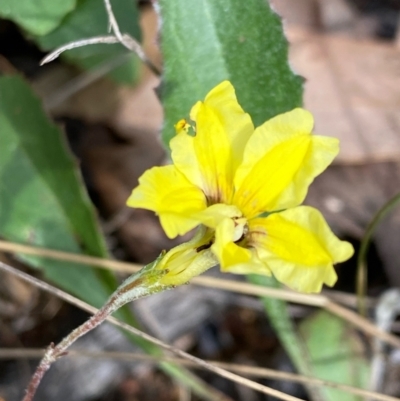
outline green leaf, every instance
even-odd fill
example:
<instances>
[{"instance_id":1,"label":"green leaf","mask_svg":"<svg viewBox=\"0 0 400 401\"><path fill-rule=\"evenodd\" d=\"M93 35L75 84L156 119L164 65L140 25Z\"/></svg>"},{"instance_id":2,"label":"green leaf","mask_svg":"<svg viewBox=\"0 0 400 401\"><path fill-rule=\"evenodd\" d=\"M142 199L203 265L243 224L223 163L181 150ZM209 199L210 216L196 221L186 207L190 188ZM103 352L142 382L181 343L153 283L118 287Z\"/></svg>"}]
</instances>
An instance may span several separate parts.
<instances>
[{"instance_id":1,"label":"green leaf","mask_svg":"<svg viewBox=\"0 0 400 401\"><path fill-rule=\"evenodd\" d=\"M51 51L58 47L74 41L109 34L108 27L108 18L105 9L104 4L102 0L78 0L78 4L74 12L70 13L56 29L47 35L35 38L39 45L44 51ZM120 44L100 44L98 45L90 45L68 51L64 53L65 58L79 66L88 69L105 62L127 52L127 50ZM115 0L111 2L113 10L122 33L127 33L136 39L140 41L141 33L138 20L138 12L135 1L129 0ZM135 81L137 74L137 57L132 54L131 60L117 70L119 72L114 71L113 78L120 83L131 83Z\"/></svg>"},{"instance_id":2,"label":"green leaf","mask_svg":"<svg viewBox=\"0 0 400 401\"><path fill-rule=\"evenodd\" d=\"M71 252L82 253L103 257L107 255L102 237L99 232L91 204L82 184L76 164L66 149L60 130L50 122L42 109L41 104L26 83L18 77L1 77L0 82L0 122L1 130L0 187L0 235L10 240L40 246ZM66 290L94 305L100 306L109 294L100 282L94 270L80 266L58 261L24 256L33 265L43 268L46 276Z\"/></svg>"},{"instance_id":3,"label":"green leaf","mask_svg":"<svg viewBox=\"0 0 400 401\"><path fill-rule=\"evenodd\" d=\"M255 125L259 125L272 116L292 109L302 104L302 80L291 71L287 62L288 44L283 34L281 20L270 8L266 0L232 0L226 1L204 0L159 0L162 21L161 30L161 46L164 63L164 78L160 93L164 107L165 119L163 134L163 139L166 145L174 134L173 125L180 119L188 116L191 107L198 100L202 99L210 89L223 80L228 79L233 83L240 103L253 119Z\"/></svg>"},{"instance_id":4,"label":"green leaf","mask_svg":"<svg viewBox=\"0 0 400 401\"><path fill-rule=\"evenodd\" d=\"M341 319L325 311L319 311L309 318L302 322L300 330L307 344L312 361L316 377L323 380L333 381L338 383L367 389L370 367L368 362L365 357L362 342L355 330ZM332 401L340 400L343 401L359 401L357 396L331 388L324 388L323 390L326 395L325 399Z\"/></svg>"},{"instance_id":5,"label":"green leaf","mask_svg":"<svg viewBox=\"0 0 400 401\"><path fill-rule=\"evenodd\" d=\"M1 0L0 5L0 16L6 19L12 20L33 35L45 35L57 27L66 14L72 11L76 5L76 0L53 0L49 1L27 0Z\"/></svg>"},{"instance_id":6,"label":"green leaf","mask_svg":"<svg viewBox=\"0 0 400 401\"><path fill-rule=\"evenodd\" d=\"M290 358L293 364L299 373L310 377L314 376L314 367L311 363L311 359L306 346L302 338L299 334L290 316L286 302L281 300L267 297L260 297L265 308L266 313L280 341L282 346ZM248 281L261 286L276 288L281 288L280 284L274 277L270 277L258 275L247 275ZM305 386L312 400L325 400L324 395L319 387L308 385Z\"/></svg>"},{"instance_id":7,"label":"green leaf","mask_svg":"<svg viewBox=\"0 0 400 401\"><path fill-rule=\"evenodd\" d=\"M76 164L64 144L61 131L49 121L42 108L40 100L35 96L29 86L20 77L0 77L0 236L12 241L76 253L83 253L101 257L107 256L102 236L99 231L93 209L84 188ZM41 268L48 279L56 283L62 288L91 304L100 307L117 287L114 276L106 271L44 258L28 256L19 256L31 265ZM175 378L190 387L193 391L204 399L212 400L216 399L212 390L195 376L183 368L170 363L160 363L161 368ZM135 336L127 335L131 340L152 355L160 355L161 351L157 346ZM133 326L137 326L137 322L128 308L124 306L115 315Z\"/></svg>"}]
</instances>

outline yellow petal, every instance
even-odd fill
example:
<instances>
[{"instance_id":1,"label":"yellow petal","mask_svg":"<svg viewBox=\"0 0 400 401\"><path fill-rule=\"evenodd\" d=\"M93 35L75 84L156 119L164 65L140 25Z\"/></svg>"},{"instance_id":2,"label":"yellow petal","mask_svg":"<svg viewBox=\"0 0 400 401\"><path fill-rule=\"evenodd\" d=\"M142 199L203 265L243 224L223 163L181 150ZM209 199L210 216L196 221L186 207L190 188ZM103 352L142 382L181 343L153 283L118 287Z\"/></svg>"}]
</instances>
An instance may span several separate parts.
<instances>
[{"instance_id":1,"label":"yellow petal","mask_svg":"<svg viewBox=\"0 0 400 401\"><path fill-rule=\"evenodd\" d=\"M194 213L194 218L202 223L208 227L216 229L220 225L222 221L228 218L232 219L235 218L240 218L242 215L240 211L236 206L223 204L215 204L211 206L195 214Z\"/></svg>"},{"instance_id":2,"label":"yellow petal","mask_svg":"<svg viewBox=\"0 0 400 401\"><path fill-rule=\"evenodd\" d=\"M184 234L200 223L193 219L192 215L206 208L206 201L203 193L200 189L193 185L172 165L171 166L155 167L145 172L139 179L139 186L134 189L127 202L127 206L143 208L154 211L160 216L161 223L168 237L172 238L178 235Z\"/></svg>"},{"instance_id":3,"label":"yellow petal","mask_svg":"<svg viewBox=\"0 0 400 401\"><path fill-rule=\"evenodd\" d=\"M301 166L293 177L292 181L289 184L275 200L270 210L280 210L299 205L303 202L307 194L308 188L316 177L324 171L332 162L339 152L339 140L336 138L322 136L312 135L309 147Z\"/></svg>"},{"instance_id":4,"label":"yellow petal","mask_svg":"<svg viewBox=\"0 0 400 401\"><path fill-rule=\"evenodd\" d=\"M222 202L231 197L232 191L233 172L231 168L231 147L228 136L221 122L218 118L213 109L206 106L199 101L196 106L199 110L197 118L196 134L194 138L183 131L170 141L171 155L174 164L179 171L186 176L189 181L203 189L209 204Z\"/></svg>"},{"instance_id":5,"label":"yellow petal","mask_svg":"<svg viewBox=\"0 0 400 401\"><path fill-rule=\"evenodd\" d=\"M187 233L201 223L197 220L192 218L190 213L186 215L180 215L177 213L161 212L163 213L158 213L160 220L161 225L166 234L169 238L174 238L179 235L183 235Z\"/></svg>"},{"instance_id":6,"label":"yellow petal","mask_svg":"<svg viewBox=\"0 0 400 401\"><path fill-rule=\"evenodd\" d=\"M196 135L193 139L194 148L203 182L202 187L210 203L228 203L231 198L233 189L233 178L234 174L232 162L232 156L230 139L222 123L218 117L214 109L204 104L199 105L196 120Z\"/></svg>"},{"instance_id":7,"label":"yellow petal","mask_svg":"<svg viewBox=\"0 0 400 401\"><path fill-rule=\"evenodd\" d=\"M233 220L229 218L225 218L218 226L215 233L215 241L211 248L211 249L216 256L220 264L222 271L231 271L235 265L242 265L250 262L252 256L250 250L240 247L233 242L233 238L235 233L235 226Z\"/></svg>"},{"instance_id":8,"label":"yellow petal","mask_svg":"<svg viewBox=\"0 0 400 401\"><path fill-rule=\"evenodd\" d=\"M233 85L228 81L223 81L208 93L204 102L209 107L213 108L228 135L229 136L232 148L233 161L238 164L233 166L235 169L240 162L241 162L245 146L248 140L254 131L254 127L250 115L244 111L238 103Z\"/></svg>"},{"instance_id":9,"label":"yellow petal","mask_svg":"<svg viewBox=\"0 0 400 401\"><path fill-rule=\"evenodd\" d=\"M194 185L204 190L203 185L203 180L201 171L194 148L194 138L184 131L181 130L179 134L172 138L169 144L171 149L171 158L176 168Z\"/></svg>"},{"instance_id":10,"label":"yellow petal","mask_svg":"<svg viewBox=\"0 0 400 401\"><path fill-rule=\"evenodd\" d=\"M331 162L338 152L338 140L331 138L310 135L313 123L312 115L304 109L297 109L273 118L257 128L247 144L244 155L243 162L237 170L235 177L235 186L237 190L234 201L248 218L253 217L264 211L271 211L296 206L304 200L308 187L315 177L323 171Z\"/></svg>"},{"instance_id":11,"label":"yellow petal","mask_svg":"<svg viewBox=\"0 0 400 401\"><path fill-rule=\"evenodd\" d=\"M255 247L261 260L267 264L277 279L292 288L304 292L319 292L324 283L331 286L336 282L337 277L332 264L348 260L353 254L354 250L350 243L339 240L332 232L320 212L310 207L301 206L281 212L273 214L265 218L257 218L249 222L250 232L250 245Z\"/></svg>"},{"instance_id":12,"label":"yellow petal","mask_svg":"<svg viewBox=\"0 0 400 401\"><path fill-rule=\"evenodd\" d=\"M242 211L247 218L255 217L264 211L273 211L276 200L291 183L295 175L301 167L304 157L308 150L311 140L310 135L299 135L291 138L277 145L266 153L262 158L255 162L251 161L243 163L238 169L237 174L246 171L245 179L241 180L235 180L235 186L238 188L235 194L233 203L239 206Z\"/></svg>"},{"instance_id":13,"label":"yellow petal","mask_svg":"<svg viewBox=\"0 0 400 401\"><path fill-rule=\"evenodd\" d=\"M237 263L228 266L222 267L221 265L221 271L226 273L239 274L258 274L262 275L271 276L272 273L267 264L261 261L258 256L254 249L249 249L251 255L250 260L244 259L246 260L242 263L235 262Z\"/></svg>"},{"instance_id":14,"label":"yellow petal","mask_svg":"<svg viewBox=\"0 0 400 401\"><path fill-rule=\"evenodd\" d=\"M231 201L232 191L232 185L234 172L241 161L245 144L254 129L250 116L244 112L237 101L233 87L228 81L224 81L211 90L203 102L196 102L191 111L191 117L196 123L196 136L192 137L180 129L180 134L173 138L170 143L172 154L172 159L176 167L186 176L189 181L203 189L210 203L224 202Z\"/></svg>"}]
</instances>

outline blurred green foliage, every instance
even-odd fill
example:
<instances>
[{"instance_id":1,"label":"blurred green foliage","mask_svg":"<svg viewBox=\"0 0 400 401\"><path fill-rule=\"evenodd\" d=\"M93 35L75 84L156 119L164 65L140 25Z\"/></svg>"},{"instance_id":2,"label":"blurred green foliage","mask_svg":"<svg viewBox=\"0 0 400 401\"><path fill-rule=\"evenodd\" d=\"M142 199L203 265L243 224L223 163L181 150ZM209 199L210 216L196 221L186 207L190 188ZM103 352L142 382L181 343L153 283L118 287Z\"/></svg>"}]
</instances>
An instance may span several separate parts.
<instances>
[{"instance_id":1,"label":"blurred green foliage","mask_svg":"<svg viewBox=\"0 0 400 401\"><path fill-rule=\"evenodd\" d=\"M355 329L341 319L325 311L319 311L302 322L300 327L300 331L307 345L314 373L314 377L360 388L368 388L369 375L370 371L370 364L366 358L363 347L363 343ZM325 387L322 390L324 394L324 399L328 401L358 401L360 397L332 388Z\"/></svg>"},{"instance_id":2,"label":"blurred green foliage","mask_svg":"<svg viewBox=\"0 0 400 401\"><path fill-rule=\"evenodd\" d=\"M58 26L66 15L74 10L77 0L59 0L47 1L19 0L2 0L0 3L0 16L4 18L12 20L23 28L29 33L33 35L46 35Z\"/></svg>"},{"instance_id":3,"label":"blurred green foliage","mask_svg":"<svg viewBox=\"0 0 400 401\"><path fill-rule=\"evenodd\" d=\"M0 236L18 242L76 253L84 253L101 257L107 256L103 238L98 227L96 216L81 179L77 165L68 151L59 128L52 123L42 109L41 102L33 93L28 84L18 77L0 77L0 124L1 128L0 187ZM30 264L42 268L47 277L69 292L98 307L102 305L108 293L100 282L94 269L68 263L30 256L23 256Z\"/></svg>"}]
</instances>

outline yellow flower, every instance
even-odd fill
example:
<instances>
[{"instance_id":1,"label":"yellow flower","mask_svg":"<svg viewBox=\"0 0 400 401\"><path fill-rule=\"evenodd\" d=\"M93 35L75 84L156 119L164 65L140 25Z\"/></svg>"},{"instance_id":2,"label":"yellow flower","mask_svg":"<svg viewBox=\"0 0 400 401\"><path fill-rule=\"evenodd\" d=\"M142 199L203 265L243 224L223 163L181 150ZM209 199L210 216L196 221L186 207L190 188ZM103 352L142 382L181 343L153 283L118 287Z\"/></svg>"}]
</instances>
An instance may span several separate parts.
<instances>
[{"instance_id":1,"label":"yellow flower","mask_svg":"<svg viewBox=\"0 0 400 401\"><path fill-rule=\"evenodd\" d=\"M337 278L333 264L347 260L354 253L351 244L340 240L333 234L322 216L316 209L306 206L298 206L303 202L310 184L332 161L339 151L338 139L312 135L313 119L309 112L301 108L276 116L255 129L249 115L243 111L236 98L233 86L228 81L224 81L209 92L204 101L197 102L191 110L190 119L194 122L193 126L183 119L175 125L177 134L170 142L173 165L152 168L143 174L127 203L132 207L140 207L156 212L166 233L170 238L184 234L198 225L204 225L212 229L213 236L209 247L221 266L222 271L236 273L274 274L276 278L290 287L303 292L319 292L324 283L332 287Z\"/></svg>"}]
</instances>

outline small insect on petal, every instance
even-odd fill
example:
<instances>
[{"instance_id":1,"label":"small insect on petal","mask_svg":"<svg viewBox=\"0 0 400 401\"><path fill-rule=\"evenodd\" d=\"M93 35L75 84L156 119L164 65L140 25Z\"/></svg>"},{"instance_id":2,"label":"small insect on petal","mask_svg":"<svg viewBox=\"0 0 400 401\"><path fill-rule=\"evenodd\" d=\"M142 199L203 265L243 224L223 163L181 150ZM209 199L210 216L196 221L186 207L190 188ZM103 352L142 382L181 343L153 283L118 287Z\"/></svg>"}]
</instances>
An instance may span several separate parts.
<instances>
[{"instance_id":1,"label":"small insect on petal","mask_svg":"<svg viewBox=\"0 0 400 401\"><path fill-rule=\"evenodd\" d=\"M190 125L185 119L181 119L175 124L174 129L175 127L176 134L184 133L188 133L190 126Z\"/></svg>"}]
</instances>

